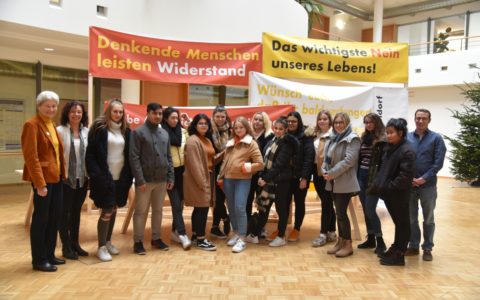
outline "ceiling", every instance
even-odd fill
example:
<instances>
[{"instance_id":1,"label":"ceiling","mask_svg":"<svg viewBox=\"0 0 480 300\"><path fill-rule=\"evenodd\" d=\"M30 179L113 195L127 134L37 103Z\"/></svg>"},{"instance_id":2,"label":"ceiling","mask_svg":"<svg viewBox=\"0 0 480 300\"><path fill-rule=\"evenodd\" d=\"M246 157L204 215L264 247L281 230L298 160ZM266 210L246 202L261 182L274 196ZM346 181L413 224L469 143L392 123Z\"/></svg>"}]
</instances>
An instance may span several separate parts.
<instances>
[{"instance_id":1,"label":"ceiling","mask_svg":"<svg viewBox=\"0 0 480 300\"><path fill-rule=\"evenodd\" d=\"M383 17L384 19L426 11L442 8L446 8L458 5L474 2L478 2L480 0L432 0L428 1L422 0L378 0L383 2ZM351 0L347 1L341 0L314 0L323 5L339 10L357 17L364 20L373 20L374 4L375 0Z\"/></svg>"}]
</instances>

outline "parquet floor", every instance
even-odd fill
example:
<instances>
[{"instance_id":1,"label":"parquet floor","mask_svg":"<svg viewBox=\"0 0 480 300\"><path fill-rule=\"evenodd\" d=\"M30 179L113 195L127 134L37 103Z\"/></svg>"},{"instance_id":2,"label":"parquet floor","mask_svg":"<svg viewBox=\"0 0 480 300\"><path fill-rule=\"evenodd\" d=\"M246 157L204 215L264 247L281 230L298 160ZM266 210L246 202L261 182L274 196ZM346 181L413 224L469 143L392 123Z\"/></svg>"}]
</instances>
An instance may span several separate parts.
<instances>
[{"instance_id":1,"label":"parquet floor","mask_svg":"<svg viewBox=\"0 0 480 300\"><path fill-rule=\"evenodd\" d=\"M480 299L480 203L479 190L449 179L440 179L436 213L436 232L433 262L423 262L420 256L408 258L406 267L387 267L379 265L378 260L371 250L355 250L354 255L347 258L339 259L326 254L326 247L312 248L309 243L318 234L320 213L313 195L309 195L308 212L301 233L301 240L278 249L268 247L265 242L258 245L248 245L247 250L239 254L233 254L225 243L217 240L219 248L216 252L207 252L195 249L184 251L177 245L171 244L170 252L152 251L148 245L146 257L132 254L132 230L131 225L126 235L119 233L124 218L118 216L113 241L121 249L121 254L108 263L101 263L93 256L74 261L69 261L55 273L32 272L28 230L23 224L26 201L29 191L28 186L14 186L0 187L0 299L273 299ZM93 254L96 249L96 223L98 214L82 215L81 235L82 245ZM393 225L385 209L379 207L385 238L388 244L393 240ZM166 208L163 226L165 240L169 243L169 231L171 219ZM364 232L363 216L359 206L357 212ZM271 232L276 224L269 223L267 229ZM187 217L187 229L191 225ZM62 255L59 247L56 254Z\"/></svg>"}]
</instances>

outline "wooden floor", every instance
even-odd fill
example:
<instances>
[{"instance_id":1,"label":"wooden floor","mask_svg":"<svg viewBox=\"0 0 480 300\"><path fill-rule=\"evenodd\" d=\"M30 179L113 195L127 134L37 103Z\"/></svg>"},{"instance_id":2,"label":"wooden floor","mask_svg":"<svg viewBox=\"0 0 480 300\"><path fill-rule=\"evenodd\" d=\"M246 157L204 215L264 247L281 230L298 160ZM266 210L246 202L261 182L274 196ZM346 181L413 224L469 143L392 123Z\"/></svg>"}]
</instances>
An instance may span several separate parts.
<instances>
[{"instance_id":1,"label":"wooden floor","mask_svg":"<svg viewBox=\"0 0 480 300\"><path fill-rule=\"evenodd\" d=\"M233 254L225 242L217 241L218 248L217 252L207 252L196 249L184 251L177 245L172 244L169 252L151 250L147 239L147 256L138 256L132 253L132 230L131 225L126 235L119 233L124 217L118 217L112 242L120 248L121 254L108 263L100 263L93 255L76 261L69 261L55 273L32 272L28 229L23 224L26 201L29 191L28 186L16 186L0 187L0 299L240 299L476 299L480 299L480 190L448 179L440 179L436 213L436 227L434 259L431 263L422 261L421 256L408 258L406 267L387 267L379 265L377 257L369 250L355 250L354 255L347 258L339 259L326 254L327 247L312 248L309 243L318 234L320 213L313 195L309 195L308 212L301 233L301 240L278 249L268 247L265 242L258 245L249 245L243 253ZM82 215L81 234L82 245L93 254L96 249L96 223L98 214ZM385 208L378 208L387 245L393 240L393 225ZM168 243L171 217L166 214L163 225L164 238ZM364 232L363 216L359 206L356 210L361 222L360 226ZM275 224L269 223L267 229L271 232ZM57 247L57 254L61 256L61 250ZM189 216L186 228L190 229Z\"/></svg>"}]
</instances>

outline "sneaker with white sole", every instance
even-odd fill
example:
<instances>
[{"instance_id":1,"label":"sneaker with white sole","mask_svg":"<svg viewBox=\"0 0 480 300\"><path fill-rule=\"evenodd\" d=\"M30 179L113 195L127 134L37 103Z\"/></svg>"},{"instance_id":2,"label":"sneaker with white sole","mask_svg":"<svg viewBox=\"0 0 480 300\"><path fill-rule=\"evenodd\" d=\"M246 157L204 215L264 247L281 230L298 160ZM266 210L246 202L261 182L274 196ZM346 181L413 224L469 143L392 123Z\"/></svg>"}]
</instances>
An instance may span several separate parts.
<instances>
[{"instance_id":1,"label":"sneaker with white sole","mask_svg":"<svg viewBox=\"0 0 480 300\"><path fill-rule=\"evenodd\" d=\"M320 234L319 236L315 238L312 242L312 247L319 247L324 246L327 242L327 235L325 234Z\"/></svg>"},{"instance_id":2,"label":"sneaker with white sole","mask_svg":"<svg viewBox=\"0 0 480 300\"><path fill-rule=\"evenodd\" d=\"M337 234L334 232L328 232L327 235L327 243L330 242L336 242L337 240Z\"/></svg>"},{"instance_id":3,"label":"sneaker with white sole","mask_svg":"<svg viewBox=\"0 0 480 300\"><path fill-rule=\"evenodd\" d=\"M178 237L182 246L183 249L185 250L189 250L191 248L191 244L192 244L190 240L187 235L179 235Z\"/></svg>"},{"instance_id":4,"label":"sneaker with white sole","mask_svg":"<svg viewBox=\"0 0 480 300\"><path fill-rule=\"evenodd\" d=\"M227 243L228 246L234 246L236 244L240 237L236 234L228 240Z\"/></svg>"},{"instance_id":5,"label":"sneaker with white sole","mask_svg":"<svg viewBox=\"0 0 480 300\"><path fill-rule=\"evenodd\" d=\"M258 236L252 235L254 234L250 234L246 236L246 242L254 244L258 244L259 243L259 239Z\"/></svg>"},{"instance_id":6,"label":"sneaker with white sole","mask_svg":"<svg viewBox=\"0 0 480 300\"><path fill-rule=\"evenodd\" d=\"M245 250L246 248L246 242L239 238L233 247L232 250L233 253L239 253Z\"/></svg>"},{"instance_id":7,"label":"sneaker with white sole","mask_svg":"<svg viewBox=\"0 0 480 300\"><path fill-rule=\"evenodd\" d=\"M179 234L178 235L177 231L172 231L171 234L171 241L177 243L181 244L182 243L180 239Z\"/></svg>"},{"instance_id":8,"label":"sneaker with white sole","mask_svg":"<svg viewBox=\"0 0 480 300\"><path fill-rule=\"evenodd\" d=\"M112 257L109 252L106 246L102 246L100 247L99 247L97 252L97 256L100 260L104 262L111 261L112 259Z\"/></svg>"},{"instance_id":9,"label":"sneaker with white sole","mask_svg":"<svg viewBox=\"0 0 480 300\"><path fill-rule=\"evenodd\" d=\"M277 236L274 240L269 243L269 246L272 247L279 247L284 246L288 243L287 242L284 238Z\"/></svg>"},{"instance_id":10,"label":"sneaker with white sole","mask_svg":"<svg viewBox=\"0 0 480 300\"><path fill-rule=\"evenodd\" d=\"M121 252L110 242L112 241L107 241L105 247L106 245L106 247L108 251L111 255L117 255Z\"/></svg>"},{"instance_id":11,"label":"sneaker with white sole","mask_svg":"<svg viewBox=\"0 0 480 300\"><path fill-rule=\"evenodd\" d=\"M209 251L214 251L216 250L216 246L212 243L206 239L197 239L196 246L198 248L202 250Z\"/></svg>"}]
</instances>

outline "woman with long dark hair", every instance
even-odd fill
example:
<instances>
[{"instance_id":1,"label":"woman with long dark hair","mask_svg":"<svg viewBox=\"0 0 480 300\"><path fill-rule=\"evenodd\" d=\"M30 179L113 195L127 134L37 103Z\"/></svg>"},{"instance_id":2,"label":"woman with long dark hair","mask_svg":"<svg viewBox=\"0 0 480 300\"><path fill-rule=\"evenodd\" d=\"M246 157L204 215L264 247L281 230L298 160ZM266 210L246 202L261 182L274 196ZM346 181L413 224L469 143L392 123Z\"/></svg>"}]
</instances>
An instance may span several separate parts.
<instances>
[{"instance_id":1,"label":"woman with long dark hair","mask_svg":"<svg viewBox=\"0 0 480 300\"><path fill-rule=\"evenodd\" d=\"M172 214L173 218L172 225L172 232L171 236L173 241L181 244L185 251L191 247L191 242L186 232L183 215L184 196L183 191L183 174L185 169L184 164L184 150L188 135L187 130L182 127L179 121L180 115L179 110L173 107L167 107L163 112L163 116L162 127L168 132L170 140L170 147L174 169L174 184L173 189L167 191L172 208Z\"/></svg>"},{"instance_id":2,"label":"woman with long dark hair","mask_svg":"<svg viewBox=\"0 0 480 300\"><path fill-rule=\"evenodd\" d=\"M98 246L97 257L102 261L112 261L112 255L117 255L121 252L112 244L111 240L116 217L117 207L121 207L125 205L127 201L129 191L133 180L133 176L130 168L129 159L130 130L126 121L124 107L122 101L118 99L113 99L108 104L104 114L96 119L92 125L89 132L87 149L86 154L86 165L90 180L90 196L94 201L95 204L101 211L97 226L98 240Z\"/></svg>"},{"instance_id":3,"label":"woman with long dark hair","mask_svg":"<svg viewBox=\"0 0 480 300\"><path fill-rule=\"evenodd\" d=\"M254 214L249 222L249 235L246 237L246 241L252 243L259 243L258 238L262 230L266 225L271 207L275 203L276 210L279 217L276 236L268 245L272 247L280 247L287 244L285 233L287 225L289 204L291 199L290 186L293 175L293 157L298 146L298 141L291 135L287 133L287 123L285 118L281 117L274 122L274 130L275 138L266 146L264 158L264 168L259 175L258 185L263 189L256 199L258 213Z\"/></svg>"},{"instance_id":4,"label":"woman with long dark hair","mask_svg":"<svg viewBox=\"0 0 480 300\"><path fill-rule=\"evenodd\" d=\"M394 242L388 250L384 253L379 253L380 261L382 265L389 265L402 266L406 264L404 258L410 236L409 202L415 170L415 153L407 141L406 136L408 132L406 120L399 118L389 120L386 125L386 133L388 144L382 158L382 164L371 186L366 192L383 199L395 225L395 233Z\"/></svg>"},{"instance_id":5,"label":"woman with long dark hair","mask_svg":"<svg viewBox=\"0 0 480 300\"><path fill-rule=\"evenodd\" d=\"M86 197L88 181L85 164L85 155L88 142L88 117L83 104L76 101L71 101L64 106L61 117L61 126L56 127L64 145L64 150L63 154L66 165L66 178L63 182L63 212L60 224L60 236L62 243L62 256L69 259L78 259L78 256L88 256L88 252L81 248L79 242L79 234L81 209Z\"/></svg>"},{"instance_id":6,"label":"woman with long dark hair","mask_svg":"<svg viewBox=\"0 0 480 300\"><path fill-rule=\"evenodd\" d=\"M296 111L287 114L288 133L294 136L299 142L299 147L295 155L294 168L294 175L291 184L291 197L295 204L295 214L294 227L288 237L288 241L294 242L298 240L305 213L305 201L313 170L315 155L315 151L313 143L313 135L308 134L305 129L301 115ZM290 206L292 201L290 201Z\"/></svg>"},{"instance_id":7,"label":"woman with long dark hair","mask_svg":"<svg viewBox=\"0 0 480 300\"><path fill-rule=\"evenodd\" d=\"M376 212L376 209L379 198L374 195L368 195L366 192L381 164L381 158L383 154L383 148L386 143L385 138L385 127L380 116L374 113L369 113L363 117L365 130L361 137L361 143L359 155L358 180L360 187L359 197L361 202L365 218L365 222L367 229L367 240L357 246L360 249L376 248L374 253L382 253L387 249L383 239L380 220Z\"/></svg>"},{"instance_id":8,"label":"woman with long dark hair","mask_svg":"<svg viewBox=\"0 0 480 300\"><path fill-rule=\"evenodd\" d=\"M188 130L189 135L185 147L185 170L183 175L184 183L184 193L185 205L193 207L191 219L192 225L192 241L196 241L196 247L203 250L210 251L215 251L217 246L206 239L205 232L209 208L213 206L213 200L215 196L215 166L214 168L215 149L212 142L212 127L211 122L207 115L203 114L197 114L190 123Z\"/></svg>"}]
</instances>

